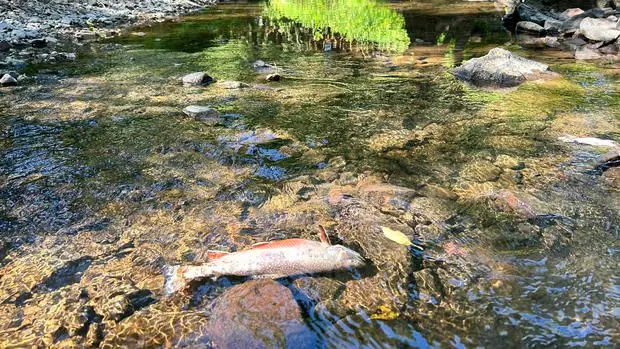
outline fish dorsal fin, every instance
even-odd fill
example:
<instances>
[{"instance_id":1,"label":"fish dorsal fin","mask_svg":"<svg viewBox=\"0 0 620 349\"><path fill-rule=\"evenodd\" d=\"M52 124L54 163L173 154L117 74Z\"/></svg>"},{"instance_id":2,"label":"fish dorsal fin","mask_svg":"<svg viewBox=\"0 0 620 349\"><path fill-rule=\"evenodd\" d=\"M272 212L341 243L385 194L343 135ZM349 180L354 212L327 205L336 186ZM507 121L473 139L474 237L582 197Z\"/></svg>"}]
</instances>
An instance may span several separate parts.
<instances>
[{"instance_id":1,"label":"fish dorsal fin","mask_svg":"<svg viewBox=\"0 0 620 349\"><path fill-rule=\"evenodd\" d=\"M225 251L209 250L208 250L207 252L207 256L208 260L213 260L218 259L227 255L231 253Z\"/></svg>"},{"instance_id":2,"label":"fish dorsal fin","mask_svg":"<svg viewBox=\"0 0 620 349\"><path fill-rule=\"evenodd\" d=\"M257 249L280 248L291 248L303 246L312 241L296 238L291 239L277 240L272 241L260 242L252 245L250 249Z\"/></svg>"},{"instance_id":3,"label":"fish dorsal fin","mask_svg":"<svg viewBox=\"0 0 620 349\"><path fill-rule=\"evenodd\" d=\"M320 225L318 226L319 230L319 234L321 242L325 245L331 245L330 239L322 225Z\"/></svg>"}]
</instances>

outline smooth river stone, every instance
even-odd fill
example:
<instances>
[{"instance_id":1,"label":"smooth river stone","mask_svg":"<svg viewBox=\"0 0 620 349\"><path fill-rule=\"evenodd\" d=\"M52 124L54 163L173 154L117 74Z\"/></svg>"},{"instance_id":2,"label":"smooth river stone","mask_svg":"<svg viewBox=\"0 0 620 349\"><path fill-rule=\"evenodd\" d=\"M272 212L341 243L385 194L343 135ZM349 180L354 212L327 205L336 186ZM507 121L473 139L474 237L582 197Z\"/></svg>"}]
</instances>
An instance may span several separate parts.
<instances>
[{"instance_id":1,"label":"smooth river stone","mask_svg":"<svg viewBox=\"0 0 620 349\"><path fill-rule=\"evenodd\" d=\"M286 287L270 279L249 281L231 288L214 301L214 305L207 328L210 338L217 348L312 348L317 347L317 339L303 321L301 311L290 290Z\"/></svg>"}]
</instances>

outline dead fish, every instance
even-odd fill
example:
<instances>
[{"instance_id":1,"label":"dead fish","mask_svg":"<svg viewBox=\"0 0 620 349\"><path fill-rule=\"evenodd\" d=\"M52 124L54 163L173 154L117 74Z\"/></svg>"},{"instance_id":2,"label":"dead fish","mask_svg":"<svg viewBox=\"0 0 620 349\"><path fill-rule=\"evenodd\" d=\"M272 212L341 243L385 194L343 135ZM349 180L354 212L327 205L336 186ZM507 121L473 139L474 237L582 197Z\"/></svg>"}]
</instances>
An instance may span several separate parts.
<instances>
[{"instance_id":1,"label":"dead fish","mask_svg":"<svg viewBox=\"0 0 620 349\"><path fill-rule=\"evenodd\" d=\"M321 242L304 239L289 239L258 243L247 250L231 253L220 251L209 251L208 256L210 261L203 265L189 266L169 266L164 269L165 283L165 293L170 294L182 289L193 279L209 277L214 278L222 276L255 276L275 278L340 270L350 269L363 266L365 262L364 258L354 251L341 245L331 245L328 237L323 228L319 226Z\"/></svg>"}]
</instances>

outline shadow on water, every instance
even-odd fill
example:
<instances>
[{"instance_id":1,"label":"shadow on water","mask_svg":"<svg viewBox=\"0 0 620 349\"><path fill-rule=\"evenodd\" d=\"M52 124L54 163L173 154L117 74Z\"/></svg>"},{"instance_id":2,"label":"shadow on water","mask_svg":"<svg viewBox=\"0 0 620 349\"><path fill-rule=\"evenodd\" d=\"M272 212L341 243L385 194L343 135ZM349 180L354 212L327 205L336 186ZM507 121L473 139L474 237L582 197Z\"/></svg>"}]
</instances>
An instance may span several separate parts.
<instances>
[{"instance_id":1,"label":"shadow on water","mask_svg":"<svg viewBox=\"0 0 620 349\"><path fill-rule=\"evenodd\" d=\"M617 140L618 77L604 67L563 62L554 66L564 77L503 92L475 90L453 79L448 68L510 40L492 4L455 1L383 2L352 0L329 1L273 1L269 3L225 4L174 22L159 23L91 47L75 63L56 67L57 75L45 67L30 67L37 80L0 95L4 113L0 121L0 333L3 345L176 346L209 344L208 324L213 305L231 290L243 290L244 280L231 278L193 284L190 294L163 298L161 268L169 264L199 264L207 261L208 249L238 251L258 242L295 237L316 240L315 224L324 224L336 241L365 255L369 270L290 278L271 286L277 296L292 295L306 326L312 329L326 347L362 347L525 346L612 346L617 335L618 281L616 273L620 219L608 177L612 166L593 174L603 150L559 143L557 136L586 132ZM218 83L203 87L181 88L180 77L194 71L206 71L218 81L239 80L250 86L231 90ZM221 121L212 126L184 116L180 110L191 104L209 105L221 112ZM524 54L554 63L551 53L520 50ZM266 82L267 71L283 75L280 82ZM400 232L405 238L387 237L385 231ZM424 252L406 244L409 239L423 246Z\"/></svg>"}]
</instances>

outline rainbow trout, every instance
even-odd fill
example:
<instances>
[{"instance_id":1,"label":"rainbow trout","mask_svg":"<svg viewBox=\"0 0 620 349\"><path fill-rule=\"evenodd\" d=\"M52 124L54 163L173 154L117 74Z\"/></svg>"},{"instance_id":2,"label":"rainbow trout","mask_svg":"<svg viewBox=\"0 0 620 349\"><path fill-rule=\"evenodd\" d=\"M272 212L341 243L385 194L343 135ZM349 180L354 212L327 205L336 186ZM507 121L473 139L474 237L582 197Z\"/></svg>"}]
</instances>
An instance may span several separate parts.
<instances>
[{"instance_id":1,"label":"rainbow trout","mask_svg":"<svg viewBox=\"0 0 620 349\"><path fill-rule=\"evenodd\" d=\"M308 274L355 268L363 266L366 262L360 255L352 250L340 245L331 245L324 229L320 226L320 242L303 239L289 239L258 243L247 250L231 253L220 251L208 251L208 263L195 266L169 266L164 269L166 295L185 288L186 284L193 279L209 277L214 278L222 276L258 276L276 278L295 275Z\"/></svg>"}]
</instances>

